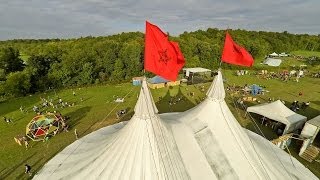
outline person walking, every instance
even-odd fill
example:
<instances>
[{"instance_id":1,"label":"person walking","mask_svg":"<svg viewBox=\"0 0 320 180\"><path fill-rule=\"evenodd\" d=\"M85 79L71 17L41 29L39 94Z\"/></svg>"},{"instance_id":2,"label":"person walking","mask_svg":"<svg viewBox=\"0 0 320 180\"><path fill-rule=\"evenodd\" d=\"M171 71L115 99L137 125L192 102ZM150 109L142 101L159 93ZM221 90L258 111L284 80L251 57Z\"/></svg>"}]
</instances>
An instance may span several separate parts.
<instances>
[{"instance_id":1,"label":"person walking","mask_svg":"<svg viewBox=\"0 0 320 180\"><path fill-rule=\"evenodd\" d=\"M29 146L29 145L28 141L25 139L24 138L24 143L27 150Z\"/></svg>"},{"instance_id":2,"label":"person walking","mask_svg":"<svg viewBox=\"0 0 320 180\"><path fill-rule=\"evenodd\" d=\"M76 128L74 132L75 133L76 139L78 139L78 135L77 130Z\"/></svg>"},{"instance_id":3,"label":"person walking","mask_svg":"<svg viewBox=\"0 0 320 180\"><path fill-rule=\"evenodd\" d=\"M25 173L27 174L28 173L30 177L32 175L31 170L31 166L27 164L25 164Z\"/></svg>"}]
</instances>

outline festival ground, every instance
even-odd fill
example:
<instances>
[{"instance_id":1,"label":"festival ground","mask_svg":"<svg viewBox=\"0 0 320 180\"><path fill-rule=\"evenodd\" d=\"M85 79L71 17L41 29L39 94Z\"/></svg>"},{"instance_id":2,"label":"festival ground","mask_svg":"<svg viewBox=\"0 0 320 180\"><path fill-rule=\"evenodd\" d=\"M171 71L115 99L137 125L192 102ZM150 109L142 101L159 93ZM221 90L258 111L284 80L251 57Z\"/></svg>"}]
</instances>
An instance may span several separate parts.
<instances>
[{"instance_id":1,"label":"festival ground","mask_svg":"<svg viewBox=\"0 0 320 180\"><path fill-rule=\"evenodd\" d=\"M120 121L129 119L133 113L133 109L136 102L138 93L140 88L129 83L124 84L100 86L86 87L43 93L21 98L13 99L9 101L4 101L0 103L0 115L11 118L13 123L0 122L0 160L0 178L17 179L28 179L30 177L24 173L24 166L26 163L32 166L32 174L37 171L51 158L69 144L76 140L74 133L75 128L81 137L100 128ZM249 70L249 75L236 76L235 70L223 70L223 75L225 79L225 88L229 85L234 86L243 86L246 84L258 84L264 86L264 89L270 91L262 95L255 96L260 103L267 102L270 97L273 100L282 99L288 107L294 99L303 102L310 101L310 106L304 110L297 111L299 113L306 116L310 119L320 114L320 79L308 77L301 78L299 82L294 81L293 79L286 82L278 79L265 79L258 75L259 70ZM56 109L48 108L41 109L43 112L56 110L69 117L69 132L62 132L55 136L44 142L30 142L28 149L15 143L13 138L18 135L24 135L26 126L35 114L32 110L33 105L41 106L41 98L52 99L55 103L60 98L69 103L74 103L74 106ZM160 113L166 112L183 111L189 109L202 101L211 82L194 85L183 85L170 88L164 88L151 91ZM244 111L233 103L242 95L227 90L228 94L226 99L230 108L243 127L254 130L253 124L249 118L244 118ZM294 142L290 147L290 152L316 175L320 177L320 167L319 162L308 163L297 155L299 148L298 146L299 142ZM271 131L269 127L260 127L268 139L272 139L276 137L275 133ZM116 112L122 109L127 109L127 115L119 119L116 118ZM113 102L118 97L124 97L125 101L122 103ZM246 105L252 105L258 102L245 102ZM19 110L20 106L24 106L24 113ZM316 143L320 144L318 138ZM299 92L304 94L299 96ZM189 95L194 92L194 96Z\"/></svg>"}]
</instances>

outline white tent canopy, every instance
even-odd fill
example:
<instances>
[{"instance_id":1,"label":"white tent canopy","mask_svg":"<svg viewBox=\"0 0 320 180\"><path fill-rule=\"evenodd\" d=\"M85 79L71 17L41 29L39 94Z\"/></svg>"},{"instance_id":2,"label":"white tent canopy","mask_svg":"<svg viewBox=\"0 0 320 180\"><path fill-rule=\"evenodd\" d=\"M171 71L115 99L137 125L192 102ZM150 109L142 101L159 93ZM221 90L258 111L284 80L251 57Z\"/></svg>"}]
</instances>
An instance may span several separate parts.
<instances>
[{"instance_id":1,"label":"white tent canopy","mask_svg":"<svg viewBox=\"0 0 320 180\"><path fill-rule=\"evenodd\" d=\"M211 70L199 67L195 67L197 68L183 68L183 71L186 71L186 76L189 76L190 72L194 73L198 73L211 72Z\"/></svg>"},{"instance_id":2,"label":"white tent canopy","mask_svg":"<svg viewBox=\"0 0 320 180\"><path fill-rule=\"evenodd\" d=\"M281 59L267 58L266 58L263 63L268 65L271 66L275 66L275 67L279 66L282 62L282 60Z\"/></svg>"},{"instance_id":3,"label":"white tent canopy","mask_svg":"<svg viewBox=\"0 0 320 180\"><path fill-rule=\"evenodd\" d=\"M278 57L279 55L275 52L274 52L271 54L268 55L271 56Z\"/></svg>"},{"instance_id":4,"label":"white tent canopy","mask_svg":"<svg viewBox=\"0 0 320 180\"><path fill-rule=\"evenodd\" d=\"M297 129L302 128L303 124L307 121L307 117L301 115L294 112L288 108L279 100L278 100L271 103L261 104L253 106L247 108L247 112L251 112L254 113L259 114L268 118L282 123L286 125L286 127L283 133L284 134L292 132Z\"/></svg>"},{"instance_id":5,"label":"white tent canopy","mask_svg":"<svg viewBox=\"0 0 320 180\"><path fill-rule=\"evenodd\" d=\"M281 57L285 57L289 56L287 53L283 52L278 55Z\"/></svg>"},{"instance_id":6,"label":"white tent canopy","mask_svg":"<svg viewBox=\"0 0 320 180\"><path fill-rule=\"evenodd\" d=\"M196 180L237 179L319 179L295 159L262 137L241 127L229 109L224 99L225 93L220 71L208 91L207 97L202 103L187 111L180 113L169 113L158 115L149 90L144 81L135 110L135 114L127 124L122 123L106 127L92 133L78 140L69 146L48 162L33 179L58 179L62 178L69 179L156 179L192 179Z\"/></svg>"},{"instance_id":7,"label":"white tent canopy","mask_svg":"<svg viewBox=\"0 0 320 180\"><path fill-rule=\"evenodd\" d=\"M309 138L311 139L310 143L312 143L316 137L320 130L320 115L316 117L306 122L306 123L301 133L301 136L305 138Z\"/></svg>"}]
</instances>

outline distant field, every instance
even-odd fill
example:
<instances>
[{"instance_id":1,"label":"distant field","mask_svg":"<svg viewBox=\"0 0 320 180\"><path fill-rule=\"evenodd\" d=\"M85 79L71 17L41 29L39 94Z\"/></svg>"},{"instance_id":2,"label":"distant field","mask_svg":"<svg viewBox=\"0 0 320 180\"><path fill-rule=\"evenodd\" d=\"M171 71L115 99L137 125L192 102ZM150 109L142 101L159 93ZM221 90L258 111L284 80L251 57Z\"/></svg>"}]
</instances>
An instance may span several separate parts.
<instances>
[{"instance_id":1,"label":"distant field","mask_svg":"<svg viewBox=\"0 0 320 180\"><path fill-rule=\"evenodd\" d=\"M291 53L291 54L304 56L305 57L315 56L320 57L320 52L314 51L294 51L292 52Z\"/></svg>"},{"instance_id":2,"label":"distant field","mask_svg":"<svg viewBox=\"0 0 320 180\"><path fill-rule=\"evenodd\" d=\"M302 60L297 60L292 57L279 57L277 58L282 60L282 62L279 67L275 67L269 66L265 64L262 64L264 60L265 59L257 59L256 58L254 67L257 69L262 69L275 71L282 70L289 70L298 69L300 65L305 65L308 63Z\"/></svg>"},{"instance_id":3,"label":"distant field","mask_svg":"<svg viewBox=\"0 0 320 180\"><path fill-rule=\"evenodd\" d=\"M306 60L302 59L297 59L291 56L287 57L276 57L277 59L281 59L282 61L281 65L278 67L274 67L263 64L264 58L259 58L255 59L254 65L254 69L260 70L264 69L265 70L276 72L284 70L299 70L300 65L307 65L306 69L312 72L317 72L320 70L320 66L311 66ZM320 57L320 52L312 51L294 51L290 53L293 55L299 55L305 57L317 56Z\"/></svg>"}]
</instances>

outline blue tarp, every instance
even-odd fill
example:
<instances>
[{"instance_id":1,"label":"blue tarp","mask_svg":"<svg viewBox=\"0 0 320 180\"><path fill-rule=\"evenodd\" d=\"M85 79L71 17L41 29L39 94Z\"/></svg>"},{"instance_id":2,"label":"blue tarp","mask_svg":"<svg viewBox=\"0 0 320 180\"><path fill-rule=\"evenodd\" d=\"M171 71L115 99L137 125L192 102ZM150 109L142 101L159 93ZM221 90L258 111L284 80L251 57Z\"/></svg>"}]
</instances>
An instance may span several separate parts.
<instances>
[{"instance_id":1,"label":"blue tarp","mask_svg":"<svg viewBox=\"0 0 320 180\"><path fill-rule=\"evenodd\" d=\"M140 86L142 84L141 80L133 80L133 85L136 86Z\"/></svg>"},{"instance_id":2,"label":"blue tarp","mask_svg":"<svg viewBox=\"0 0 320 180\"><path fill-rule=\"evenodd\" d=\"M165 83L170 81L168 80L167 80L159 76L156 76L152 78L147 81L152 84Z\"/></svg>"},{"instance_id":3,"label":"blue tarp","mask_svg":"<svg viewBox=\"0 0 320 180\"><path fill-rule=\"evenodd\" d=\"M251 87L251 93L252 95L256 95L262 91L262 88L259 86L255 84L254 83Z\"/></svg>"}]
</instances>

